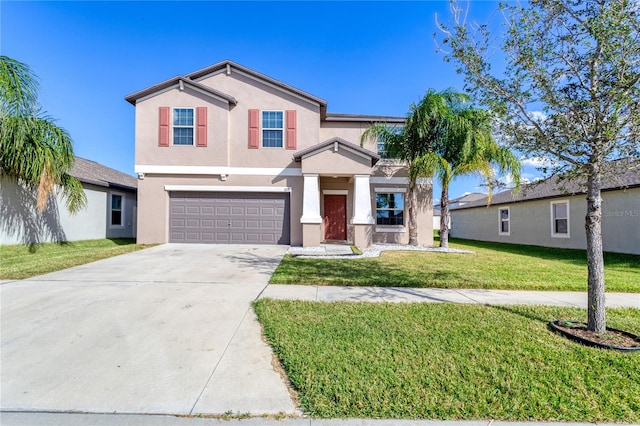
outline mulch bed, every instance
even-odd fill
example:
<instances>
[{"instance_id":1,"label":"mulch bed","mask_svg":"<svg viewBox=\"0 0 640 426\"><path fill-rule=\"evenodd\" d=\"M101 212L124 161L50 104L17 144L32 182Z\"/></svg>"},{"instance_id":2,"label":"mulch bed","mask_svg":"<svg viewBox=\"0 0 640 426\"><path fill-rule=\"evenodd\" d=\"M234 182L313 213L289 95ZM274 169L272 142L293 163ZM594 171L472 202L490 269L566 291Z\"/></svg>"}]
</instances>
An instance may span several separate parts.
<instances>
[{"instance_id":1,"label":"mulch bed","mask_svg":"<svg viewBox=\"0 0 640 426\"><path fill-rule=\"evenodd\" d=\"M554 331L558 331L570 338L572 337L584 344L595 346L621 350L640 350L640 338L630 333L623 331L609 328L603 333L597 333L587 330L587 324L583 322L568 320L555 320L550 323L550 326Z\"/></svg>"}]
</instances>

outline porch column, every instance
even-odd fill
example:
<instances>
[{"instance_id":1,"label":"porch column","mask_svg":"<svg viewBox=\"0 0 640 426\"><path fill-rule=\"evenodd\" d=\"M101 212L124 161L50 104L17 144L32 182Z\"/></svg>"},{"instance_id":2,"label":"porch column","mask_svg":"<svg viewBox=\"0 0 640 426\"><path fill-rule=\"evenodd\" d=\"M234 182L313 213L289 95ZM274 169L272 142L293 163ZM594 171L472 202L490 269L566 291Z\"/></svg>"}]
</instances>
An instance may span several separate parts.
<instances>
[{"instance_id":1,"label":"porch column","mask_svg":"<svg viewBox=\"0 0 640 426\"><path fill-rule=\"evenodd\" d=\"M303 247L315 247L319 246L322 239L322 231L321 229L322 219L320 215L320 201L319 178L319 174L303 174L304 181L303 192L303 213L300 221L303 227L303 233L302 237L303 243Z\"/></svg>"},{"instance_id":2,"label":"porch column","mask_svg":"<svg viewBox=\"0 0 640 426\"><path fill-rule=\"evenodd\" d=\"M352 224L354 231L354 244L361 248L369 247L372 243L374 219L372 215L372 204L370 188L370 175L354 175L354 200Z\"/></svg>"}]
</instances>

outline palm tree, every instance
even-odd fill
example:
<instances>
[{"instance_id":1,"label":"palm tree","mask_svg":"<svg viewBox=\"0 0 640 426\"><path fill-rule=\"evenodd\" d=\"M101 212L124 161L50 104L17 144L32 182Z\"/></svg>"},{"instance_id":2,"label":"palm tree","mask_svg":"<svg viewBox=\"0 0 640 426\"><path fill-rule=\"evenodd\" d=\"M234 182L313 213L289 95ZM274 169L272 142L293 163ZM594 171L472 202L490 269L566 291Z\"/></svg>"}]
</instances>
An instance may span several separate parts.
<instances>
[{"instance_id":1,"label":"palm tree","mask_svg":"<svg viewBox=\"0 0 640 426\"><path fill-rule=\"evenodd\" d=\"M37 190L37 208L39 212L43 211L52 192L56 186L61 189L68 210L72 213L76 213L86 205L86 198L79 181L67 173L73 165L75 159L70 135L63 129L57 126L51 118L39 112L38 99L39 86L36 77L27 65L6 56L0 56L0 175L13 177L22 183Z\"/></svg>"},{"instance_id":2,"label":"palm tree","mask_svg":"<svg viewBox=\"0 0 640 426\"><path fill-rule=\"evenodd\" d=\"M368 140L374 139L384 143L386 151L392 158L402 160L408 168L409 182L407 194L409 245L418 245L417 212L418 206L416 190L418 177L433 177L433 168L425 168L425 161L417 161L434 150L437 143L441 136L443 125L450 117L450 105L459 103L466 99L465 95L449 90L437 92L431 88L418 104L411 104L404 127L394 127L384 123L374 123L363 134L361 140L361 146Z\"/></svg>"},{"instance_id":3,"label":"palm tree","mask_svg":"<svg viewBox=\"0 0 640 426\"><path fill-rule=\"evenodd\" d=\"M448 247L449 225L450 219L448 189L452 180L459 176L473 174L477 174L485 178L486 182L495 181L495 174L511 174L515 184L515 190L519 190L520 175L522 166L519 160L508 148L500 146L491 135L492 116L489 112L471 106L469 98L465 95L461 95L448 101L448 110L436 131L437 137L431 151L414 160L414 173L435 175L442 187L440 202L441 215L440 222L440 247ZM488 199L490 203L492 192L492 185L487 185L489 191Z\"/></svg>"}]
</instances>

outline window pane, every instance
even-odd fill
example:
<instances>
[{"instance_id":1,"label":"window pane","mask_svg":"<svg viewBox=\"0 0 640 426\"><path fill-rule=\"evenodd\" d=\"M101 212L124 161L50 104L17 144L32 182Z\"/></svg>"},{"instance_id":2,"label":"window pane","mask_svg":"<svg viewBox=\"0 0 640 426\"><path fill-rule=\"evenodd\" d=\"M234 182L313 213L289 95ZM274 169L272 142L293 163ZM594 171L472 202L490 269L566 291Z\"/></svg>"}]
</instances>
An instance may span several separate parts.
<instances>
[{"instance_id":1,"label":"window pane","mask_svg":"<svg viewBox=\"0 0 640 426\"><path fill-rule=\"evenodd\" d=\"M111 198L112 204L111 208L117 210L121 210L122 200L122 196L118 195L112 195Z\"/></svg>"},{"instance_id":2,"label":"window pane","mask_svg":"<svg viewBox=\"0 0 640 426\"><path fill-rule=\"evenodd\" d=\"M391 195L391 199L390 206L391 208L404 209L404 194L402 193L393 193L389 195Z\"/></svg>"},{"instance_id":3,"label":"window pane","mask_svg":"<svg viewBox=\"0 0 640 426\"><path fill-rule=\"evenodd\" d=\"M262 127L268 129L283 129L283 111L263 111L262 116L263 117L262 122Z\"/></svg>"},{"instance_id":4,"label":"window pane","mask_svg":"<svg viewBox=\"0 0 640 426\"><path fill-rule=\"evenodd\" d=\"M558 219L556 220L555 221L555 233L558 234L568 234L567 219Z\"/></svg>"},{"instance_id":5,"label":"window pane","mask_svg":"<svg viewBox=\"0 0 640 426\"><path fill-rule=\"evenodd\" d=\"M503 209L504 210L500 210L500 215L502 220L507 220L509 217L509 210Z\"/></svg>"},{"instance_id":6,"label":"window pane","mask_svg":"<svg viewBox=\"0 0 640 426\"><path fill-rule=\"evenodd\" d=\"M193 145L193 128L174 128L174 145Z\"/></svg>"},{"instance_id":7,"label":"window pane","mask_svg":"<svg viewBox=\"0 0 640 426\"><path fill-rule=\"evenodd\" d=\"M510 232L509 231L509 222L507 221L502 221L501 224L501 232L506 233Z\"/></svg>"},{"instance_id":8,"label":"window pane","mask_svg":"<svg viewBox=\"0 0 640 426\"><path fill-rule=\"evenodd\" d=\"M376 194L376 207L377 209L382 208L389 208L390 204L390 195L392 194Z\"/></svg>"},{"instance_id":9,"label":"window pane","mask_svg":"<svg viewBox=\"0 0 640 426\"><path fill-rule=\"evenodd\" d=\"M113 210L111 216L111 225L122 225L122 212L117 210Z\"/></svg>"},{"instance_id":10,"label":"window pane","mask_svg":"<svg viewBox=\"0 0 640 426\"><path fill-rule=\"evenodd\" d=\"M194 116L193 109L189 108L175 108L174 111L174 115L173 122L174 126L193 126L194 120Z\"/></svg>"},{"instance_id":11,"label":"window pane","mask_svg":"<svg viewBox=\"0 0 640 426\"><path fill-rule=\"evenodd\" d=\"M403 216L403 210L377 210L376 215L376 223L379 225L404 225Z\"/></svg>"},{"instance_id":12,"label":"window pane","mask_svg":"<svg viewBox=\"0 0 640 426\"><path fill-rule=\"evenodd\" d=\"M283 134L282 130L263 130L263 147L283 147Z\"/></svg>"},{"instance_id":13,"label":"window pane","mask_svg":"<svg viewBox=\"0 0 640 426\"><path fill-rule=\"evenodd\" d=\"M563 203L561 204L554 204L554 218L559 219L563 219L567 218L567 204Z\"/></svg>"}]
</instances>

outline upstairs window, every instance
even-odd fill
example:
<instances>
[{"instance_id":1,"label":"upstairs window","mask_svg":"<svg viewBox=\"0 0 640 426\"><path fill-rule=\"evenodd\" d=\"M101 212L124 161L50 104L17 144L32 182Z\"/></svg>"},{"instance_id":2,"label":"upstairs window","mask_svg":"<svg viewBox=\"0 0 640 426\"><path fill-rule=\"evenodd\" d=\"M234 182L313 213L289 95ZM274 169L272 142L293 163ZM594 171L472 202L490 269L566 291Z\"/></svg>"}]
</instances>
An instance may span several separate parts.
<instances>
[{"instance_id":1,"label":"upstairs window","mask_svg":"<svg viewBox=\"0 0 640 426\"><path fill-rule=\"evenodd\" d=\"M404 209L404 193L376 193L376 225L397 225L401 226L404 225L403 215Z\"/></svg>"},{"instance_id":2,"label":"upstairs window","mask_svg":"<svg viewBox=\"0 0 640 426\"><path fill-rule=\"evenodd\" d=\"M569 201L558 201L556 202L551 202L551 225L552 237L562 238L566 238L570 237L569 218Z\"/></svg>"},{"instance_id":3,"label":"upstairs window","mask_svg":"<svg viewBox=\"0 0 640 426\"><path fill-rule=\"evenodd\" d=\"M510 210L507 206L507 208L499 208L499 235L510 235Z\"/></svg>"},{"instance_id":4,"label":"upstairs window","mask_svg":"<svg viewBox=\"0 0 640 426\"><path fill-rule=\"evenodd\" d=\"M393 160L392 156L390 154L387 149L385 142L378 136L377 141L376 152L382 159ZM389 125L388 130L394 134L399 135L404 131L404 126L395 126Z\"/></svg>"},{"instance_id":5,"label":"upstairs window","mask_svg":"<svg viewBox=\"0 0 640 426\"><path fill-rule=\"evenodd\" d=\"M283 111L262 111L262 147L283 147L284 133L284 126Z\"/></svg>"},{"instance_id":6,"label":"upstairs window","mask_svg":"<svg viewBox=\"0 0 640 426\"><path fill-rule=\"evenodd\" d=\"M194 145L194 108L173 108L173 145Z\"/></svg>"}]
</instances>

